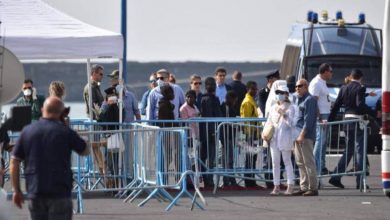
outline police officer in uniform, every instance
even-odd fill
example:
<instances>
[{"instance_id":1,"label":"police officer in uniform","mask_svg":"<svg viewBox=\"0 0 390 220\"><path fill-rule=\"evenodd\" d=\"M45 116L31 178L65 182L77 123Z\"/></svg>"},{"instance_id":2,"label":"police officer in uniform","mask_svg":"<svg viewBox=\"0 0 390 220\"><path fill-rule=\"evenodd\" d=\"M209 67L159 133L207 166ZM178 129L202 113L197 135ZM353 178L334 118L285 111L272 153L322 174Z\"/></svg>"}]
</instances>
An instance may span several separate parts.
<instances>
[{"instance_id":1,"label":"police officer in uniform","mask_svg":"<svg viewBox=\"0 0 390 220\"><path fill-rule=\"evenodd\" d=\"M351 72L352 79L350 83L341 87L340 91L327 121L335 121L336 116L342 106L345 108L345 112L344 119L363 119L364 114L371 114L372 110L365 104L365 98L366 88L362 84L363 72L358 69L353 69ZM336 173L344 173L350 161L355 153L356 157L357 171L361 171L363 167L364 134L363 125L353 123L346 126L345 128L348 135L347 139L348 141L346 148L334 171ZM335 176L329 179L330 184L340 188L344 188L344 186L341 182L341 176ZM361 180L360 175L357 175L356 182L356 187L360 189ZM356 145L356 153L355 150L355 143Z\"/></svg>"},{"instance_id":2,"label":"police officer in uniform","mask_svg":"<svg viewBox=\"0 0 390 220\"><path fill-rule=\"evenodd\" d=\"M275 70L266 75L267 83L266 87L263 88L259 91L257 99L257 104L259 107L262 113L263 117L265 116L265 108L266 104L270 91L272 85L274 81L279 80L280 78L279 70Z\"/></svg>"}]
</instances>

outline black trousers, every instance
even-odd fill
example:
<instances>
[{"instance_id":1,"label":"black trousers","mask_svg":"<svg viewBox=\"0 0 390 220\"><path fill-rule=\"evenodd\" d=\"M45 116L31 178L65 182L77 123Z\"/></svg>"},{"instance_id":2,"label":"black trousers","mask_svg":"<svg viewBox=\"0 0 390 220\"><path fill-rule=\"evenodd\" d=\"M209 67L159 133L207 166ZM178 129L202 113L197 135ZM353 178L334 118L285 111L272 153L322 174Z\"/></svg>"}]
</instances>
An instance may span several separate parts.
<instances>
[{"instance_id":1,"label":"black trousers","mask_svg":"<svg viewBox=\"0 0 390 220\"><path fill-rule=\"evenodd\" d=\"M42 198L37 198L35 199L29 200L29 202L28 207L30 211L30 215L32 220L72 220L73 210L72 206L73 206L71 198L52 199Z\"/></svg>"},{"instance_id":2,"label":"black trousers","mask_svg":"<svg viewBox=\"0 0 390 220\"><path fill-rule=\"evenodd\" d=\"M245 169L249 169L252 170L256 169L257 154L246 154L245 167ZM245 179L244 182L246 187L251 187L256 186L256 181L254 180ZM244 174L245 177L253 178L256 176L253 174Z\"/></svg>"},{"instance_id":3,"label":"black trousers","mask_svg":"<svg viewBox=\"0 0 390 220\"><path fill-rule=\"evenodd\" d=\"M215 151L216 146L215 139L215 135L210 135L206 140L202 140L202 144L200 150L200 155L202 163L201 167L201 171L204 172L208 170L208 169L212 169L215 168L215 163L216 149ZM203 177L204 183L206 187L212 187L214 184L213 179L213 175L209 174L204 174Z\"/></svg>"}]
</instances>

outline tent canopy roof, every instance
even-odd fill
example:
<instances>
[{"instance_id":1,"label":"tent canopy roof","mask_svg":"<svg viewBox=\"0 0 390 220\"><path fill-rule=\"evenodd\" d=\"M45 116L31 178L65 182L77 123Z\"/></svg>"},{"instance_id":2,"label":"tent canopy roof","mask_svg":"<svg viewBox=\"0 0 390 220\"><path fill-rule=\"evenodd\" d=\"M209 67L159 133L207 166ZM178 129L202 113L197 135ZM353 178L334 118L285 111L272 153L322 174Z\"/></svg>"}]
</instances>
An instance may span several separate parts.
<instances>
[{"instance_id":1,"label":"tent canopy roof","mask_svg":"<svg viewBox=\"0 0 390 220\"><path fill-rule=\"evenodd\" d=\"M70 59L93 58L122 58L123 48L123 43L122 36L118 33L109 31L87 24L69 16L59 11L40 0L0 0L0 12L1 30L0 35L5 38L3 45L15 54L20 59Z\"/></svg>"}]
</instances>

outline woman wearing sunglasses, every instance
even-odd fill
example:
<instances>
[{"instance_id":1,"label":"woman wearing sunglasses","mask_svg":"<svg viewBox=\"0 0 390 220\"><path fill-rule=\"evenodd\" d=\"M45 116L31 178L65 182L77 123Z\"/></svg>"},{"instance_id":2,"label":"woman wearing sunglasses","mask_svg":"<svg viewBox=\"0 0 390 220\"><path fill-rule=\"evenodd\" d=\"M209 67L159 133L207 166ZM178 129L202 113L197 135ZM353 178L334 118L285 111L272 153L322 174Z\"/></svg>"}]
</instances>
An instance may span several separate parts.
<instances>
[{"instance_id":1,"label":"woman wearing sunglasses","mask_svg":"<svg viewBox=\"0 0 390 220\"><path fill-rule=\"evenodd\" d=\"M283 162L284 162L287 175L287 182L288 186L286 191L283 193L286 195L291 195L293 192L294 176L292 163L291 158L293 148L294 132L296 119L296 110L293 104L289 100L289 88L285 85L281 85L275 89L275 99L276 103L271 108L269 112L269 116L266 123L272 123L274 127L274 132L272 138L269 142L270 150L271 150L273 178L274 188L270 195L280 195L280 160L282 154Z\"/></svg>"}]
</instances>

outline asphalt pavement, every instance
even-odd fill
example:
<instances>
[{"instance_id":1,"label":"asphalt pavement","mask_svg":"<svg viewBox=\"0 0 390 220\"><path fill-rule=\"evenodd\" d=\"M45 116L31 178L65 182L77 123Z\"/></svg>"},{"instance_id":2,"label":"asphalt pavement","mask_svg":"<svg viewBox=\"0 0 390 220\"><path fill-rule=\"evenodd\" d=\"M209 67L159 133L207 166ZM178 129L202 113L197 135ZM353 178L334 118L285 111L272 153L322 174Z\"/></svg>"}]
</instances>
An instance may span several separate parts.
<instances>
[{"instance_id":1,"label":"asphalt pavement","mask_svg":"<svg viewBox=\"0 0 390 220\"><path fill-rule=\"evenodd\" d=\"M227 220L232 219L236 220L253 219L313 219L317 220L324 219L328 220L341 219L390 219L390 199L383 194L381 186L381 182L380 155L370 155L369 158L371 166L368 181L370 188L366 193L361 192L355 188L355 177L343 177L342 181L346 187L345 189L339 189L328 184L328 178L323 179L323 188L319 191L320 195L316 197L303 197L269 196L270 190L262 190L218 191L215 195L210 192L204 194L208 204L203 211L197 208L191 211L191 201L187 198L182 198L177 206L168 212L164 210L168 204L164 202L160 202L153 199L143 207L136 206L141 200L140 198L133 203L125 203L121 200L108 197L92 197L85 200L85 213L81 215L79 214L74 215L74 219L94 219L98 220L103 219L156 219L160 220L199 219ZM29 219L26 204L22 210L17 209L9 202L0 201L0 213L4 214L8 213L11 219Z\"/></svg>"}]
</instances>

